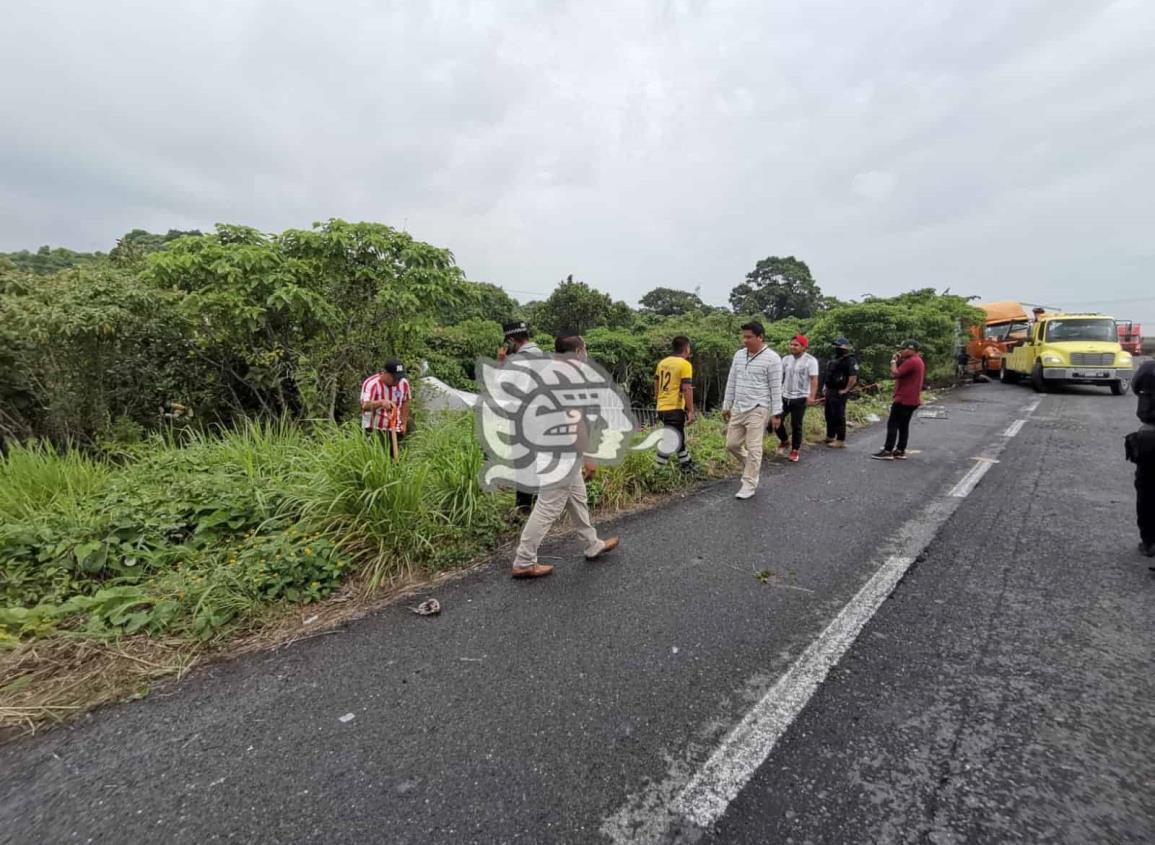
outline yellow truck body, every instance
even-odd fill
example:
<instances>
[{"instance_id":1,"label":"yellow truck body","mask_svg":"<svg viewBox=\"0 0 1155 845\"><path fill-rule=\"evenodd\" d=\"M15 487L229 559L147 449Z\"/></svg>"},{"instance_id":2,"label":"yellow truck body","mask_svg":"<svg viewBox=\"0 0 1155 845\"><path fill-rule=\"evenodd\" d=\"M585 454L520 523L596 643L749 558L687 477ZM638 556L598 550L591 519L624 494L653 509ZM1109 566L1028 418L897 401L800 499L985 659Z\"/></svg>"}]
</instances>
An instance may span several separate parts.
<instances>
[{"instance_id":1,"label":"yellow truck body","mask_svg":"<svg viewBox=\"0 0 1155 845\"><path fill-rule=\"evenodd\" d=\"M1119 344L1116 323L1112 317L1100 314L1046 313L1031 324L1028 338L1004 354L1000 363L1000 377L1005 383L1029 379L1035 390L1041 392L1060 384L1087 384L1108 386L1114 394L1121 395L1129 390L1133 367L1132 356Z\"/></svg>"}]
</instances>

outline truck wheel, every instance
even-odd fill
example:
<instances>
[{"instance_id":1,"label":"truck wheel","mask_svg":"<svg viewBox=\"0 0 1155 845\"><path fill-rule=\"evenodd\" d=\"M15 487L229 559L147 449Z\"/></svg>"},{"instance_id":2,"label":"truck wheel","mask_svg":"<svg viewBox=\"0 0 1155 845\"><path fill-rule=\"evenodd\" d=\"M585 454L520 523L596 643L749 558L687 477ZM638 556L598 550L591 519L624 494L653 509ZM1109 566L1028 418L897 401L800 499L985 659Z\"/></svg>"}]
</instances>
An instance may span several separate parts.
<instances>
[{"instance_id":1,"label":"truck wheel","mask_svg":"<svg viewBox=\"0 0 1155 845\"><path fill-rule=\"evenodd\" d=\"M1005 384L1014 384L1018 382L1017 374L1007 368L1006 362L1005 358L1001 363L999 373L1000 381Z\"/></svg>"},{"instance_id":2,"label":"truck wheel","mask_svg":"<svg viewBox=\"0 0 1155 845\"><path fill-rule=\"evenodd\" d=\"M1037 392L1042 393L1047 391L1047 386L1043 376L1041 364L1036 362L1031 375L1031 382L1033 389Z\"/></svg>"},{"instance_id":3,"label":"truck wheel","mask_svg":"<svg viewBox=\"0 0 1155 845\"><path fill-rule=\"evenodd\" d=\"M1126 394L1130 388L1130 379L1113 380L1110 384L1111 393L1116 396L1120 396Z\"/></svg>"}]
</instances>

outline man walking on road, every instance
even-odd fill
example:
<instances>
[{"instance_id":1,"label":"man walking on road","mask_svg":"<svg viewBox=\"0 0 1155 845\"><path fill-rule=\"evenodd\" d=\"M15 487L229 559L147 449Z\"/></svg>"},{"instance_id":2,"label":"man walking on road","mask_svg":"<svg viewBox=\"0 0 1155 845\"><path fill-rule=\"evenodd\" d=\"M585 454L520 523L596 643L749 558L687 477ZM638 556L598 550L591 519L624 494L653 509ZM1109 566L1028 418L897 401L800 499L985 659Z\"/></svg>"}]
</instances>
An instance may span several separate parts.
<instances>
[{"instance_id":1,"label":"man walking on road","mask_svg":"<svg viewBox=\"0 0 1155 845\"><path fill-rule=\"evenodd\" d=\"M1137 465L1135 477L1137 522L1140 534L1139 551L1148 557L1155 557L1155 423L1144 422L1138 431L1126 436L1125 441L1127 459Z\"/></svg>"},{"instance_id":2,"label":"man walking on road","mask_svg":"<svg viewBox=\"0 0 1155 845\"><path fill-rule=\"evenodd\" d=\"M783 402L781 418L775 432L779 441L776 452L779 456L785 454L789 445L789 461L798 462L803 438L803 422L806 408L817 403L818 375L819 370L817 360L807 352L808 338L800 333L789 342L789 355L782 359L783 381ZM787 415L791 422L790 441L787 440Z\"/></svg>"},{"instance_id":3,"label":"man walking on road","mask_svg":"<svg viewBox=\"0 0 1155 845\"><path fill-rule=\"evenodd\" d=\"M588 426L583 418L578 424L578 437L577 446L579 459L570 475L557 484L542 489L539 493L530 515L523 529L512 567L512 577L520 579L542 577L552 573L554 566L539 563L537 559L538 550L549 530L563 512L568 511L571 522L584 546L586 560L595 560L620 545L617 537L600 540L590 520L586 482L596 471L595 464L580 459L588 444ZM580 360L586 359L585 341L579 336L557 338L554 348L559 355L569 355Z\"/></svg>"},{"instance_id":4,"label":"man walking on road","mask_svg":"<svg viewBox=\"0 0 1155 845\"><path fill-rule=\"evenodd\" d=\"M543 356L544 352L530 338L530 333L528 325L525 321L517 320L504 323L503 327L504 335L504 342L497 352L497 360L503 363L510 357L521 355L526 356ZM533 494L516 490L516 512L522 516L529 516L534 506L535 498Z\"/></svg>"},{"instance_id":5,"label":"man walking on road","mask_svg":"<svg viewBox=\"0 0 1155 845\"><path fill-rule=\"evenodd\" d=\"M771 411L782 408L782 368L780 356L765 344L763 325L755 320L741 327L743 348L735 353L729 373L723 403L723 416L727 423L726 442L727 450L743 464L742 484L735 497L739 499L750 499L755 493L759 484L764 437L768 418L776 429L781 419Z\"/></svg>"},{"instance_id":6,"label":"man walking on road","mask_svg":"<svg viewBox=\"0 0 1155 845\"><path fill-rule=\"evenodd\" d=\"M680 469L687 472L693 470L693 464L687 449L685 427L694 422L695 415L692 380L692 366L689 360L692 351L689 339L684 336L676 336L672 342L672 354L663 359L656 368L655 381L656 406L659 417L665 428L677 434L677 454ZM659 467L667 467L670 454L663 451L660 443L656 455L656 461Z\"/></svg>"},{"instance_id":7,"label":"man walking on road","mask_svg":"<svg viewBox=\"0 0 1155 845\"><path fill-rule=\"evenodd\" d=\"M850 341L844 337L838 337L833 342L834 357L827 363L823 382L826 430L826 444L832 448L845 448L846 432L846 412L848 397L858 380L858 363L856 358L850 351Z\"/></svg>"},{"instance_id":8,"label":"man walking on road","mask_svg":"<svg viewBox=\"0 0 1155 845\"><path fill-rule=\"evenodd\" d=\"M1155 425L1155 359L1150 359L1142 364L1132 380L1131 387L1138 399L1136 412L1140 421Z\"/></svg>"},{"instance_id":9,"label":"man walking on road","mask_svg":"<svg viewBox=\"0 0 1155 845\"><path fill-rule=\"evenodd\" d=\"M921 395L925 374L925 364L920 354L920 344L914 340L908 340L903 342L891 361L891 375L895 380L894 396L887 422L887 433L884 448L870 456L875 460L905 460L911 419L921 403Z\"/></svg>"}]
</instances>

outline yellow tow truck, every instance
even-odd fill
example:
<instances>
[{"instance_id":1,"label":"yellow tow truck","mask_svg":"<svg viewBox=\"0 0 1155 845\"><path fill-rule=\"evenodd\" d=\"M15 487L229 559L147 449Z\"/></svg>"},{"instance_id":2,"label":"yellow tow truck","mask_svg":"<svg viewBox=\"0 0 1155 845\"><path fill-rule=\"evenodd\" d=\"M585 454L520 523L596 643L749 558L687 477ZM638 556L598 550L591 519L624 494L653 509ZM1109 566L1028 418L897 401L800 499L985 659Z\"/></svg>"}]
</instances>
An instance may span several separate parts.
<instances>
[{"instance_id":1,"label":"yellow tow truck","mask_svg":"<svg viewBox=\"0 0 1155 845\"><path fill-rule=\"evenodd\" d=\"M1133 358L1120 344L1115 319L1099 314L1044 313L1031 324L1028 337L1002 356L1000 366L1000 380L1007 384L1029 379L1035 391L1044 392L1059 384L1088 384L1108 386L1114 395L1122 395L1129 390L1133 369Z\"/></svg>"}]
</instances>

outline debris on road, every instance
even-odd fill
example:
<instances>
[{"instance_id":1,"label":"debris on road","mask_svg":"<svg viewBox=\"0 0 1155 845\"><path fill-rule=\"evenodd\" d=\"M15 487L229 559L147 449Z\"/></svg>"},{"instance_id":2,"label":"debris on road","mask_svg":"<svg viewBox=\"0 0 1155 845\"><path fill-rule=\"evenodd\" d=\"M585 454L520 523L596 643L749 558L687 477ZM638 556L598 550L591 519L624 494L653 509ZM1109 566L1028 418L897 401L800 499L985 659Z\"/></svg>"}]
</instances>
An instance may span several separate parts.
<instances>
[{"instance_id":1,"label":"debris on road","mask_svg":"<svg viewBox=\"0 0 1155 845\"><path fill-rule=\"evenodd\" d=\"M429 598L419 604L415 607L410 608L416 615L429 616L440 614L441 610L441 606L437 599Z\"/></svg>"},{"instance_id":2,"label":"debris on road","mask_svg":"<svg viewBox=\"0 0 1155 845\"><path fill-rule=\"evenodd\" d=\"M343 715L338 718L338 721L342 723L346 723L350 722L355 719L355 714L351 712Z\"/></svg>"}]
</instances>

